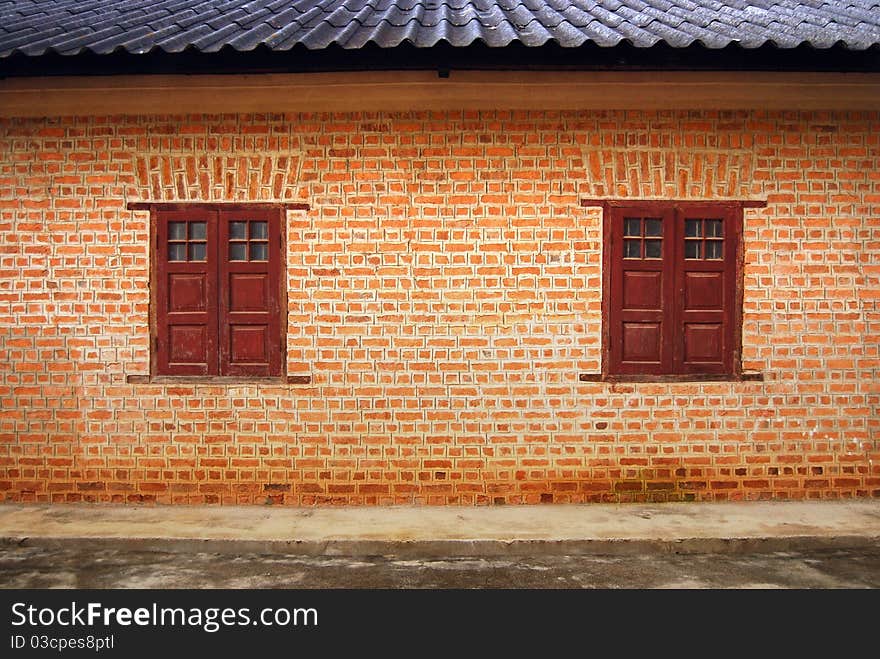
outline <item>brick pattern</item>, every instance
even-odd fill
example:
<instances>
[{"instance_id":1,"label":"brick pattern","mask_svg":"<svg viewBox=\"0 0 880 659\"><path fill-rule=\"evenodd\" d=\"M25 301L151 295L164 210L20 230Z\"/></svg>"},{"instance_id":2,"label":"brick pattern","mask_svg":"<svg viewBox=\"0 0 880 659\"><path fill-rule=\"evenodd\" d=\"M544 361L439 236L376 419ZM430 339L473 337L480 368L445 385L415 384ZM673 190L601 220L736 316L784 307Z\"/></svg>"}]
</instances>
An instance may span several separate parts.
<instances>
[{"instance_id":1,"label":"brick pattern","mask_svg":"<svg viewBox=\"0 0 880 659\"><path fill-rule=\"evenodd\" d=\"M718 146L711 150L682 144L676 148L642 148L637 145L631 148L608 148L596 147L587 150L585 158L589 177L586 183L589 197L600 198L673 199L748 199L752 197L755 153L752 149L735 149L728 145ZM710 139L711 142L725 142L725 140Z\"/></svg>"},{"instance_id":2,"label":"brick pattern","mask_svg":"<svg viewBox=\"0 0 880 659\"><path fill-rule=\"evenodd\" d=\"M195 140L190 149L183 151L133 155L134 184L128 191L128 198L135 201L145 200L168 202L245 202L290 201L296 192L296 183L299 177L300 156L296 152L274 153L263 152L243 153L239 151L213 152L207 150L202 144L208 140Z\"/></svg>"},{"instance_id":3,"label":"brick pattern","mask_svg":"<svg viewBox=\"0 0 880 659\"><path fill-rule=\"evenodd\" d=\"M339 504L463 504L867 497L880 495L880 113L455 113L101 117L3 121L0 132L0 498L16 501ZM660 197L673 194L678 198L767 198L767 208L745 211L744 368L764 372L765 382L625 384L578 381L578 374L600 369L602 211L579 207L579 198L602 195ZM149 372L149 214L125 209L126 201L239 200L303 200L312 210L287 213L288 373L312 375L310 386L255 382L128 384L125 376Z\"/></svg>"}]
</instances>

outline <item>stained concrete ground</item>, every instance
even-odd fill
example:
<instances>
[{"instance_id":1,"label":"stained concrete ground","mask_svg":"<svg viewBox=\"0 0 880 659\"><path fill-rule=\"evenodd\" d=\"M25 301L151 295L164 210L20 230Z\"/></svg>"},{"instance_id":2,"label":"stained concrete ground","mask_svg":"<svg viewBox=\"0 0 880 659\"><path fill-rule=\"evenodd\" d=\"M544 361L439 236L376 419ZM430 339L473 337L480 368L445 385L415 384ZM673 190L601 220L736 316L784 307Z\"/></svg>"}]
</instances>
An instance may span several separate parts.
<instances>
[{"instance_id":1,"label":"stained concrete ground","mask_svg":"<svg viewBox=\"0 0 880 659\"><path fill-rule=\"evenodd\" d=\"M679 588L880 588L880 500L845 501L522 506L473 508L312 508L0 504L0 588Z\"/></svg>"},{"instance_id":2,"label":"stained concrete ground","mask_svg":"<svg viewBox=\"0 0 880 659\"><path fill-rule=\"evenodd\" d=\"M880 589L880 548L847 550L837 549L762 553L593 555L548 555L540 557L486 557L398 558L381 556L339 557L278 554L137 551L118 548L93 549L67 548L8 547L0 550L0 588L131 589L274 589L478 589L483 588L580 589Z\"/></svg>"}]
</instances>

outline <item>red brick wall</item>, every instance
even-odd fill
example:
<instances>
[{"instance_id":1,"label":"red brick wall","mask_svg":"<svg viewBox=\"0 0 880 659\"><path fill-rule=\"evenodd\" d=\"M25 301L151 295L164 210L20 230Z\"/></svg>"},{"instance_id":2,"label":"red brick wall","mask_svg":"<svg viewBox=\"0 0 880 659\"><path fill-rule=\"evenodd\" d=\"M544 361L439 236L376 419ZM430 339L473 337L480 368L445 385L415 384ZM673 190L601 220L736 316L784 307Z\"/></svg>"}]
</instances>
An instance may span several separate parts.
<instances>
[{"instance_id":1,"label":"red brick wall","mask_svg":"<svg viewBox=\"0 0 880 659\"><path fill-rule=\"evenodd\" d=\"M14 501L102 501L180 503L454 504L865 497L880 491L880 114L722 113L485 113L380 115L101 117L3 121L0 131L0 497ZM693 198L766 198L767 208L745 211L743 366L764 373L764 382L649 384L579 383L577 374L600 369L602 211L579 207L580 197ZM311 374L312 384L128 384L126 378L149 371L149 216L126 208L127 200L306 201L312 210L287 214L288 374Z\"/></svg>"}]
</instances>

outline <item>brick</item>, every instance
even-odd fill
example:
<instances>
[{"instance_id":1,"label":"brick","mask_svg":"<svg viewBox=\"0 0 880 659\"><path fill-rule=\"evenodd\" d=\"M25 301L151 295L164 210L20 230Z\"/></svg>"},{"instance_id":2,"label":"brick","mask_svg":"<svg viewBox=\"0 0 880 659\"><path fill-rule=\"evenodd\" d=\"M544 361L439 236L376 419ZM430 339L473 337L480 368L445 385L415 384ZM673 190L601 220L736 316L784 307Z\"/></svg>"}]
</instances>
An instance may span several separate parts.
<instances>
[{"instance_id":1,"label":"brick","mask_svg":"<svg viewBox=\"0 0 880 659\"><path fill-rule=\"evenodd\" d=\"M186 504L382 505L391 504L455 505L877 496L880 335L880 208L880 155L875 148L878 113L601 113L399 113L256 116L109 117L3 120L0 205L0 357L9 367L0 372L0 494L4 499ZM602 213L579 206L579 198L606 196L702 199L767 199L768 207L744 212L743 365L764 374L764 382L610 384L578 378L600 368L602 357ZM150 371L149 214L125 209L126 201L309 202L310 210L287 213L287 381L282 383L153 383L137 379Z\"/></svg>"}]
</instances>

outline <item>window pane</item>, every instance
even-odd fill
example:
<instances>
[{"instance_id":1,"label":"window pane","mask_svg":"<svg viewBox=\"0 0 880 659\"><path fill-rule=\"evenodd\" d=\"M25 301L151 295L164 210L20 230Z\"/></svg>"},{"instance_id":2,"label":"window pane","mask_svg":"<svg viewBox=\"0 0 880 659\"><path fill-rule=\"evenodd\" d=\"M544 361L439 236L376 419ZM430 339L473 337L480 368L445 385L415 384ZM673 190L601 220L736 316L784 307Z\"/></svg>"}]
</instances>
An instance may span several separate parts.
<instances>
[{"instance_id":1,"label":"window pane","mask_svg":"<svg viewBox=\"0 0 880 659\"><path fill-rule=\"evenodd\" d=\"M206 261L206 243L197 242L189 243L189 261Z\"/></svg>"},{"instance_id":2,"label":"window pane","mask_svg":"<svg viewBox=\"0 0 880 659\"><path fill-rule=\"evenodd\" d=\"M701 241L685 241L685 259L697 259L701 258Z\"/></svg>"},{"instance_id":3,"label":"window pane","mask_svg":"<svg viewBox=\"0 0 880 659\"><path fill-rule=\"evenodd\" d=\"M250 222L250 239L265 239L268 237L267 226L267 222L263 221L259 221L255 222Z\"/></svg>"},{"instance_id":4,"label":"window pane","mask_svg":"<svg viewBox=\"0 0 880 659\"><path fill-rule=\"evenodd\" d=\"M184 240L187 238L186 233L186 222L170 222L168 225L168 230L169 240Z\"/></svg>"},{"instance_id":5,"label":"window pane","mask_svg":"<svg viewBox=\"0 0 880 659\"><path fill-rule=\"evenodd\" d=\"M701 237L701 228L702 220L696 219L689 219L685 221L685 237Z\"/></svg>"},{"instance_id":6,"label":"window pane","mask_svg":"<svg viewBox=\"0 0 880 659\"><path fill-rule=\"evenodd\" d=\"M229 227L229 232L230 238L235 239L246 239L246 222L230 222Z\"/></svg>"},{"instance_id":7,"label":"window pane","mask_svg":"<svg viewBox=\"0 0 880 659\"><path fill-rule=\"evenodd\" d=\"M706 241L706 259L723 259L723 241L719 240Z\"/></svg>"},{"instance_id":8,"label":"window pane","mask_svg":"<svg viewBox=\"0 0 880 659\"><path fill-rule=\"evenodd\" d=\"M646 219L645 222L645 236L662 236L662 221L658 219Z\"/></svg>"},{"instance_id":9,"label":"window pane","mask_svg":"<svg viewBox=\"0 0 880 659\"><path fill-rule=\"evenodd\" d=\"M706 237L722 237L722 220L706 220Z\"/></svg>"},{"instance_id":10,"label":"window pane","mask_svg":"<svg viewBox=\"0 0 880 659\"><path fill-rule=\"evenodd\" d=\"M187 261L186 250L186 243L169 243L168 248L168 261Z\"/></svg>"},{"instance_id":11,"label":"window pane","mask_svg":"<svg viewBox=\"0 0 880 659\"><path fill-rule=\"evenodd\" d=\"M661 240L645 240L645 258L661 258L662 242Z\"/></svg>"},{"instance_id":12,"label":"window pane","mask_svg":"<svg viewBox=\"0 0 880 659\"><path fill-rule=\"evenodd\" d=\"M252 242L250 245L250 261L266 261L268 254L268 245L264 242Z\"/></svg>"},{"instance_id":13,"label":"window pane","mask_svg":"<svg viewBox=\"0 0 880 659\"><path fill-rule=\"evenodd\" d=\"M636 240L630 239L624 241L624 258L641 258L641 240L635 239Z\"/></svg>"},{"instance_id":14,"label":"window pane","mask_svg":"<svg viewBox=\"0 0 880 659\"><path fill-rule=\"evenodd\" d=\"M203 240L206 238L206 223L202 222L193 222L189 223L190 235L190 239Z\"/></svg>"},{"instance_id":15,"label":"window pane","mask_svg":"<svg viewBox=\"0 0 880 659\"><path fill-rule=\"evenodd\" d=\"M247 261L246 243L238 242L229 244L229 259L232 261Z\"/></svg>"},{"instance_id":16,"label":"window pane","mask_svg":"<svg viewBox=\"0 0 880 659\"><path fill-rule=\"evenodd\" d=\"M641 219L637 218L625 218L624 223L624 236L641 236Z\"/></svg>"}]
</instances>

